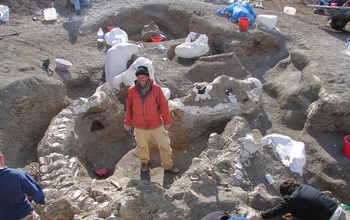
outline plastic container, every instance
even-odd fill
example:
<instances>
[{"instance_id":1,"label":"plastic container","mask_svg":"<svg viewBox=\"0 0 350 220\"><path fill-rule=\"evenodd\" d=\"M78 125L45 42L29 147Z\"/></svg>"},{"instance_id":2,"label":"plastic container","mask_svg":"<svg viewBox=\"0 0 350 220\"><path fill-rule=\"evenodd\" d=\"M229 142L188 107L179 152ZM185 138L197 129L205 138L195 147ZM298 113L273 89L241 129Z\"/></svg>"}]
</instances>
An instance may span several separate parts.
<instances>
[{"instance_id":1,"label":"plastic container","mask_svg":"<svg viewBox=\"0 0 350 220\"><path fill-rule=\"evenodd\" d=\"M250 19L248 18L239 18L238 21L239 27L239 31L243 32L248 30L249 23Z\"/></svg>"},{"instance_id":2,"label":"plastic container","mask_svg":"<svg viewBox=\"0 0 350 220\"><path fill-rule=\"evenodd\" d=\"M48 21L51 20L56 20L57 18L57 13L55 8L48 8L43 11L44 13L44 20Z\"/></svg>"},{"instance_id":3,"label":"plastic container","mask_svg":"<svg viewBox=\"0 0 350 220\"><path fill-rule=\"evenodd\" d=\"M103 30L101 29L103 28L99 28L99 29L97 33L97 41L99 42L103 42L104 34Z\"/></svg>"},{"instance_id":4,"label":"plastic container","mask_svg":"<svg viewBox=\"0 0 350 220\"><path fill-rule=\"evenodd\" d=\"M72 63L66 60L57 58L56 60L55 58L56 64L56 68L64 72L67 72L68 71L70 66L72 66Z\"/></svg>"},{"instance_id":5,"label":"plastic container","mask_svg":"<svg viewBox=\"0 0 350 220\"><path fill-rule=\"evenodd\" d=\"M350 135L348 135L344 137L344 143L343 150L342 152L344 156L350 158Z\"/></svg>"},{"instance_id":6,"label":"plastic container","mask_svg":"<svg viewBox=\"0 0 350 220\"><path fill-rule=\"evenodd\" d=\"M267 28L272 29L274 28L277 22L277 16L275 15L258 15L256 18L256 24L259 25L263 26Z\"/></svg>"},{"instance_id":7,"label":"plastic container","mask_svg":"<svg viewBox=\"0 0 350 220\"><path fill-rule=\"evenodd\" d=\"M271 175L269 174L268 173L265 177L265 178L269 185L271 185L275 182L274 181Z\"/></svg>"},{"instance_id":8,"label":"plastic container","mask_svg":"<svg viewBox=\"0 0 350 220\"><path fill-rule=\"evenodd\" d=\"M347 38L347 42L346 55L349 55L350 57L350 38Z\"/></svg>"},{"instance_id":9,"label":"plastic container","mask_svg":"<svg viewBox=\"0 0 350 220\"><path fill-rule=\"evenodd\" d=\"M162 41L162 37L158 36L154 36L152 37L151 38L152 42L161 42Z\"/></svg>"},{"instance_id":10,"label":"plastic container","mask_svg":"<svg viewBox=\"0 0 350 220\"><path fill-rule=\"evenodd\" d=\"M296 14L296 9L292 7L285 6L283 10L283 12L287 14L294 15Z\"/></svg>"},{"instance_id":11,"label":"plastic container","mask_svg":"<svg viewBox=\"0 0 350 220\"><path fill-rule=\"evenodd\" d=\"M4 5L0 5L0 21L6 22L9 21L9 11L10 11L9 7Z\"/></svg>"}]
</instances>

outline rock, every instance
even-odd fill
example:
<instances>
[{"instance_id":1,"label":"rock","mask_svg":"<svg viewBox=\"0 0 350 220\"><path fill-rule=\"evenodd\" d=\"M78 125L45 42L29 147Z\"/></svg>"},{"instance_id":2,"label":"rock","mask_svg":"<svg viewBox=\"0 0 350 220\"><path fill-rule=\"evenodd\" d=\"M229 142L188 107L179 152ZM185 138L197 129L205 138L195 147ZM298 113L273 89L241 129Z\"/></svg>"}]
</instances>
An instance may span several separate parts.
<instances>
[{"instance_id":1,"label":"rock","mask_svg":"<svg viewBox=\"0 0 350 220\"><path fill-rule=\"evenodd\" d=\"M156 24L152 21L149 24L144 26L141 33L141 38L143 42L152 42L151 37L156 36L161 36L163 38L166 36L163 33ZM167 39L162 39L165 40Z\"/></svg>"},{"instance_id":2,"label":"rock","mask_svg":"<svg viewBox=\"0 0 350 220\"><path fill-rule=\"evenodd\" d=\"M7 161L8 166L19 165L18 162L25 161L36 158L36 145L41 141L39 137L44 134L52 119L59 111L67 106L65 90L65 86L60 81L54 80L49 80L47 77L35 75L28 75L15 79L11 79L2 84L0 88L0 131L0 138L4 144L6 153L6 157L11 159Z\"/></svg>"},{"instance_id":3,"label":"rock","mask_svg":"<svg viewBox=\"0 0 350 220\"><path fill-rule=\"evenodd\" d=\"M228 4L223 1L210 2L206 1L159 1L126 3L122 1L104 4L97 0L78 18L69 10L73 7L67 1L55 1L55 7L61 17L53 24L36 23L22 14L40 14L40 10L49 6L47 1L7 1L11 11L11 18L17 22L9 22L1 27L4 33L12 31L19 25L23 27L19 36L2 38L1 43L0 100L0 138L6 148L1 151L6 154L8 165L19 167L39 159L39 183L44 189L48 202L45 208L38 206L33 207L45 219L106 219L115 217L119 219L199 219L211 211L226 210L236 215L249 216L262 211L249 206L268 208L279 200L278 182L287 178L293 178L318 188L331 190L339 201L349 204L349 177L348 160L341 155L344 133L348 133L348 76L344 73L348 68L347 57L339 55L344 47L344 40L341 34L324 29L322 19L316 18L305 5L299 4L297 18L275 11L276 1L268 1L263 5L279 15L279 23L274 31L260 30L252 26L247 33L238 32L238 26L215 14L218 4ZM154 43L142 42L136 57L144 56L153 61L157 83L171 91L170 101L177 98L188 107L197 106L214 108L218 102L232 103L224 90L233 86L237 103L243 104L237 109L230 109L222 113L199 116L178 109L171 112L174 122L169 132L172 140L174 161L181 169L181 173L175 176L163 172L159 159L159 154L152 152L157 147L151 144L150 173L141 174L136 148L132 144L130 136L123 128L124 108L121 101L126 95L105 89L103 75L105 52L96 46L95 34L98 28L117 24L127 32L132 42L141 43L140 33L144 24L140 20L147 23L153 20L171 40L161 42L167 50L163 53L158 51ZM272 149L260 146L249 167L237 166L236 159L241 149L237 140L253 130L258 130L262 137L275 132L306 143L307 162L302 177L295 175L285 168ZM198 59L182 60L176 58L174 49L190 31L207 34L210 48L208 55ZM42 62L50 56L61 56L75 63L70 69L71 75L60 75L58 71L49 76L41 68ZM192 100L197 96L194 85L211 85L210 99ZM111 176L105 179L95 176L93 171L101 167L107 167ZM268 187L264 175L269 172L277 183ZM119 191L110 185L110 180L115 180L123 186L123 190ZM23 83L25 78L33 76L34 80ZM265 185L266 189L258 191L255 187ZM71 105L67 107L65 96L69 98ZM44 90L39 90L41 84L45 85ZM11 90L17 81L16 90ZM92 192L99 192L94 198ZM309 132L320 131L327 133Z\"/></svg>"}]
</instances>

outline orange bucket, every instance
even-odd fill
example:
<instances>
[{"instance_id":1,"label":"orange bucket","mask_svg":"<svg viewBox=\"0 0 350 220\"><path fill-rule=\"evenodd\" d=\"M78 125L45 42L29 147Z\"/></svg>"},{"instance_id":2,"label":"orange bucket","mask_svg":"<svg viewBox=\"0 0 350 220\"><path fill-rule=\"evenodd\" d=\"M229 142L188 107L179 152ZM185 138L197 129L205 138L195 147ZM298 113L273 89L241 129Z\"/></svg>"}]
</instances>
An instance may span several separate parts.
<instances>
[{"instance_id":1,"label":"orange bucket","mask_svg":"<svg viewBox=\"0 0 350 220\"><path fill-rule=\"evenodd\" d=\"M115 28L119 28L116 26L109 26L108 28L108 32L109 32Z\"/></svg>"},{"instance_id":2,"label":"orange bucket","mask_svg":"<svg viewBox=\"0 0 350 220\"><path fill-rule=\"evenodd\" d=\"M238 21L239 27L239 31L244 32L242 31L247 31L248 29L248 27L250 19L248 18L239 18Z\"/></svg>"},{"instance_id":3,"label":"orange bucket","mask_svg":"<svg viewBox=\"0 0 350 220\"><path fill-rule=\"evenodd\" d=\"M152 42L161 42L162 41L162 37L158 36L154 36L152 37L151 38Z\"/></svg>"},{"instance_id":4,"label":"orange bucket","mask_svg":"<svg viewBox=\"0 0 350 220\"><path fill-rule=\"evenodd\" d=\"M348 135L344 137L344 143L343 150L342 152L345 157L349 157L350 159L350 135Z\"/></svg>"}]
</instances>

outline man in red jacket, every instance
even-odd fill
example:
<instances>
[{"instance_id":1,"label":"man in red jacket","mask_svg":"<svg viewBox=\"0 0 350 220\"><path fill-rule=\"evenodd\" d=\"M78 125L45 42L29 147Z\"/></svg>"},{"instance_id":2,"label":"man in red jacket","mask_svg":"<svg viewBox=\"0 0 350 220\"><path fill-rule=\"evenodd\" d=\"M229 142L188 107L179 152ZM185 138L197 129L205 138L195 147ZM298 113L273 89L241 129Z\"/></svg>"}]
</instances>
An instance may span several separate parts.
<instances>
[{"instance_id":1,"label":"man in red jacket","mask_svg":"<svg viewBox=\"0 0 350 220\"><path fill-rule=\"evenodd\" d=\"M172 150L170 144L170 140L167 131L171 122L171 118L168 103L160 86L155 83L149 76L148 68L144 66L139 66L135 73L137 79L134 84L128 89L126 103L126 110L124 122L124 126L127 131L130 131L132 125L135 127L134 132L135 139L138 145L138 151L141 162L141 171L146 172L148 169L149 154L148 143L151 137L153 137L159 147L162 164L164 170L174 174L179 173L179 169L173 166L172 155Z\"/></svg>"}]
</instances>

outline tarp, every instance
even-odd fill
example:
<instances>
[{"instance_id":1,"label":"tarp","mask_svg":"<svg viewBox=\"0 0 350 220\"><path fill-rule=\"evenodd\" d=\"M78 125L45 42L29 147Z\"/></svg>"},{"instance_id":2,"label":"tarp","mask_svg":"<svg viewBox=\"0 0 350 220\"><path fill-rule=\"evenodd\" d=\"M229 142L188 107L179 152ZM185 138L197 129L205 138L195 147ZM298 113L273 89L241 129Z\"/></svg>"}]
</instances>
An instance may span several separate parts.
<instances>
[{"instance_id":1,"label":"tarp","mask_svg":"<svg viewBox=\"0 0 350 220\"><path fill-rule=\"evenodd\" d=\"M254 22L254 18L256 15L256 14L251 6L248 2L238 3L233 2L232 5L224 9L221 9L217 10L217 14L222 16L224 15L229 18L231 22L236 23L238 23L238 19L241 18L249 18L249 25L252 25Z\"/></svg>"}]
</instances>

